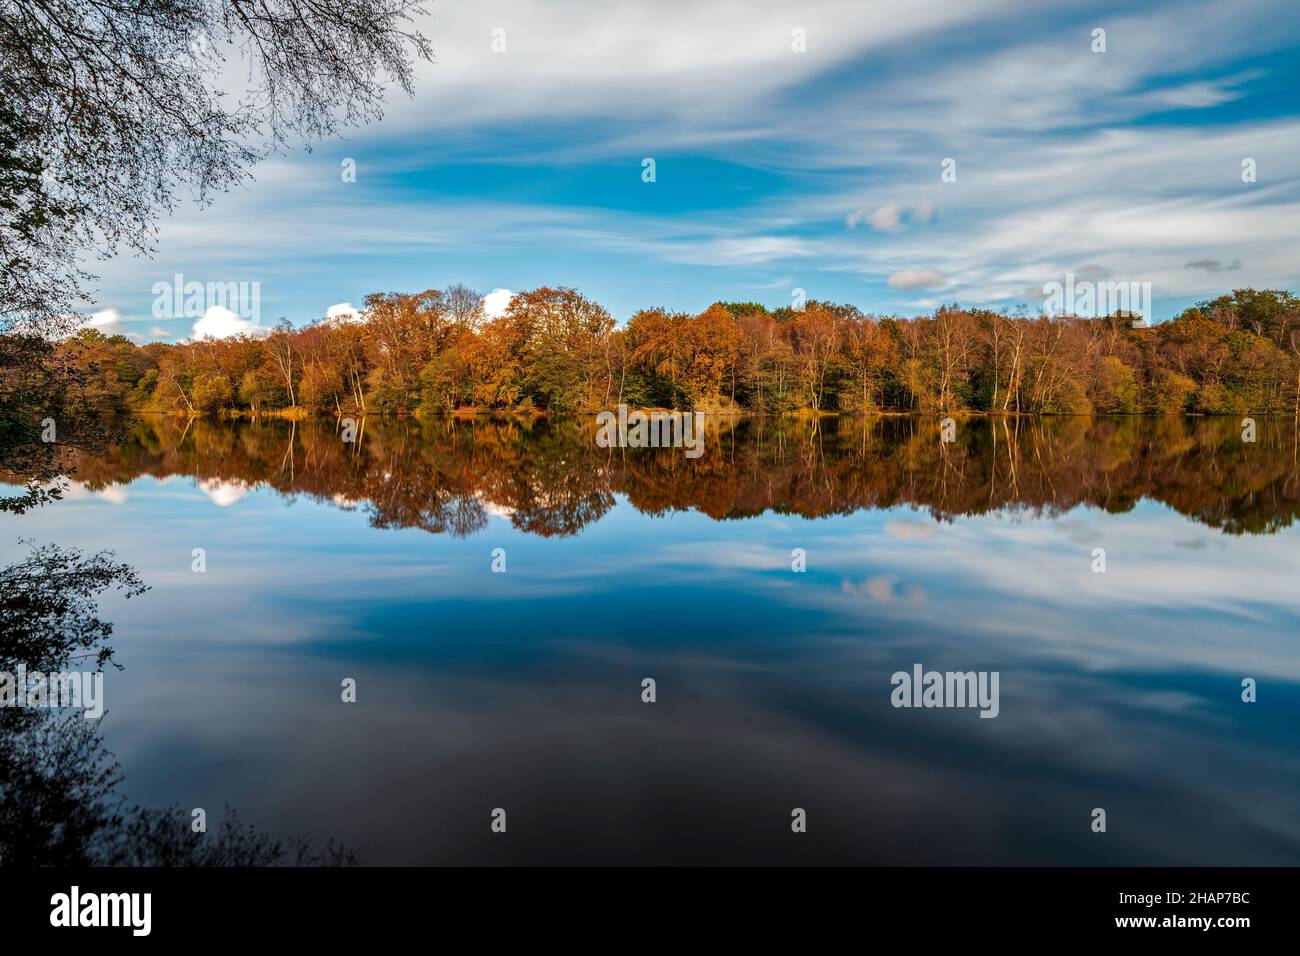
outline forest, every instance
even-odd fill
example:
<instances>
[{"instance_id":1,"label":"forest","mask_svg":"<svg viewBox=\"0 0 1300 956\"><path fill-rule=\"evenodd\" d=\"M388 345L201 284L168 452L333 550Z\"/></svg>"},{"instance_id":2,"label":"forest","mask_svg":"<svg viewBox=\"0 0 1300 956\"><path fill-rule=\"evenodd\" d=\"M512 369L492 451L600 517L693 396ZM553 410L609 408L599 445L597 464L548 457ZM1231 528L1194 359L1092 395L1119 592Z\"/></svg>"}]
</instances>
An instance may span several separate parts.
<instances>
[{"instance_id":1,"label":"forest","mask_svg":"<svg viewBox=\"0 0 1300 956\"><path fill-rule=\"evenodd\" d=\"M1235 290L1150 326L1123 312L1100 318L1052 317L948 306L917 318L864 315L857 307L810 300L803 308L768 309L756 303L716 302L697 315L654 308L637 311L621 328L605 308L573 289L545 287L516 294L502 315L487 317L478 293L457 286L413 294L377 293L368 297L359 318L323 320L298 329L283 321L260 335L140 345L86 328L62 340L42 344L44 373L56 367L73 403L86 409L240 416L389 414L426 416L464 411L587 412L625 403L631 406L762 414L874 413L890 411L1019 414L1293 414L1300 410L1300 300L1287 291ZM0 391L22 391L14 378L32 363L0 364Z\"/></svg>"}]
</instances>

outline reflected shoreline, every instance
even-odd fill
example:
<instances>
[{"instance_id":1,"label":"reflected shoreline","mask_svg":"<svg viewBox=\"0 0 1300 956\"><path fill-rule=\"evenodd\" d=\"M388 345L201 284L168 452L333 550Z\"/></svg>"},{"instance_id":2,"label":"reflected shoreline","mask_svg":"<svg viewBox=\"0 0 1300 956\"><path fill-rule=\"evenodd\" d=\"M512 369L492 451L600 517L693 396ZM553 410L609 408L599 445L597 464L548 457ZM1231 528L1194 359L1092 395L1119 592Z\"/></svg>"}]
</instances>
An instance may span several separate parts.
<instances>
[{"instance_id":1,"label":"reflected shoreline","mask_svg":"<svg viewBox=\"0 0 1300 956\"><path fill-rule=\"evenodd\" d=\"M938 520L997 512L1051 517L1085 504L1118 514L1146 499L1162 503L1188 518L1230 534L1276 532L1300 516L1299 434L1292 419L1259 417L1255 442L1244 442L1239 419L1215 417L971 417L958 419L955 442L941 443L936 415L820 418L707 417L703 456L690 460L675 448L599 448L595 420L590 416L517 419L473 417L360 419L350 442L342 425L328 420L221 420L147 416L134 421L119 444L97 452L74 451L68 462L74 480L93 492L144 477L194 477L209 493L230 498L257 487L367 511L375 528L416 528L463 538L485 528L488 513L505 514L518 529L545 537L574 535L606 514L619 494L643 514L696 511L717 520L743 519L770 512L811 518L907 505Z\"/></svg>"},{"instance_id":2,"label":"reflected shoreline","mask_svg":"<svg viewBox=\"0 0 1300 956\"><path fill-rule=\"evenodd\" d=\"M955 442L943 444L930 418L711 421L699 460L678 449L598 448L594 420L368 420L351 443L328 421L229 422L151 417L134 422L116 445L75 453L73 481L102 500L40 510L31 527L82 548L116 543L158 586L147 603L110 606L132 656L110 702L112 737L84 753L120 752L131 771L116 793L151 811L147 859L209 847L187 835L192 807L236 806L295 862L291 833L334 835L319 861L427 865L557 862L1083 865L1292 864L1300 857L1294 724L1298 711L1294 542L1285 531L1300 505L1293 422L1261 419L1254 444L1232 419L1081 418L959 421ZM982 720L970 711L894 709L890 675L919 663L942 672L998 672L998 719ZM1090 807L1114 812L1133 839L1100 840L1086 826ZM1242 675L1266 679L1267 706L1247 708L1240 698ZM193 574L193 546L222 548L219 573ZM1118 559L1107 576L1092 573L1086 553L1099 538ZM788 841L790 807L809 807L808 841ZM512 839L491 834L486 810L509 807ZM363 687L362 707L343 706L337 691L345 674ZM816 556L806 575L784 571L793 544ZM494 576L486 556L499 543L510 547L510 574ZM649 708L640 696L644 676L656 678L662 699ZM845 521L744 520L759 516L859 516ZM205 862L245 857L238 837ZM420 528L443 537L378 534L371 528ZM934 523L982 513L993 519L940 529ZM890 508L923 508L931 517L869 515ZM312 503L359 512L334 521ZM704 517L658 523L652 518L689 510ZM562 539L526 543L508 528ZM1188 520L1220 530L1189 535Z\"/></svg>"}]
</instances>

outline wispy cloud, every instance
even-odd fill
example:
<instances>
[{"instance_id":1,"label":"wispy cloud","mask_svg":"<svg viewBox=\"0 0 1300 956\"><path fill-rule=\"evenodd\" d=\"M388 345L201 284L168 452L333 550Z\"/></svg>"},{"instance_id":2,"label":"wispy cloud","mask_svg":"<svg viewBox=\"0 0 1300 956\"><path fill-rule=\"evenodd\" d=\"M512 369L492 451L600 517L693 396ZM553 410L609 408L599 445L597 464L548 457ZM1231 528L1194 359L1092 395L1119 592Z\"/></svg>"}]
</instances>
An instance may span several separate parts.
<instances>
[{"instance_id":1,"label":"wispy cloud","mask_svg":"<svg viewBox=\"0 0 1300 956\"><path fill-rule=\"evenodd\" d=\"M853 301L871 311L916 311L947 301L1007 306L1085 263L1123 280L1151 281L1159 318L1232 284L1294 288L1300 285L1300 168L1300 109L1288 67L1300 42L1300 13L1283 0L1228 7L1208 2L1097 9L1074 3L1049 7L999 0L857 4L816 0L795 10L776 1L706 0L693 5L689 23L642 2L486 0L472 5L441 5L423 29L433 39L437 62L421 66L415 99L393 98L384 122L257 168L257 180L202 211L187 210L162 226L157 261L121 260L108 264L100 305L124 315L146 315L150 284L179 270L201 279L261 281L264 311L303 323L379 289L420 289L462 280L485 291L559 283L580 286L622 317L647 304L696 309L721 296L783 301L794 284L816 297ZM657 182L642 182L641 161L650 156L660 164ZM1107 52L1091 51L1091 29L1107 29ZM356 183L338 175L343 156L357 160ZM1259 172L1255 182L1242 182L1241 163L1249 157ZM492 30L505 30L505 52L492 52ZM940 179L944 159L954 160L955 181ZM191 330L155 323L178 339Z\"/></svg>"}]
</instances>

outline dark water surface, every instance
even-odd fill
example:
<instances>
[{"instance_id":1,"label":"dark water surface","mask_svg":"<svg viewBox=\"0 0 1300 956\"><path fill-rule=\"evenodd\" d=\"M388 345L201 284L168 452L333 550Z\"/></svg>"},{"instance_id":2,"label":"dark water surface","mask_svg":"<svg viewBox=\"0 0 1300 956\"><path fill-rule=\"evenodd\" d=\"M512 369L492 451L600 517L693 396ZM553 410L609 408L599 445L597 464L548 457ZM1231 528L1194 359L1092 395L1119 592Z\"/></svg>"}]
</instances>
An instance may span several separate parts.
<instances>
[{"instance_id":1,"label":"dark water surface","mask_svg":"<svg viewBox=\"0 0 1300 956\"><path fill-rule=\"evenodd\" d=\"M592 420L367 422L358 443L344 444L331 421L232 423L148 418L107 454L79 459L68 499L22 517L0 516L0 562L22 555L21 537L91 550L114 548L153 589L140 599L105 601L122 670L108 673L102 733L123 767L122 793L144 805L238 809L241 818L273 833L339 838L372 863L612 862L803 862L1013 864L1300 864L1300 475L1294 422L1260 418L1258 441L1244 444L1236 419L1078 419L961 422L956 445L940 444L935 419L711 422L700 460L676 450L597 449ZM1000 711L892 708L890 674L918 663L929 669L1000 672ZM358 703L340 702L342 678L357 679ZM1258 703L1241 702L1242 678L1258 680ZM807 809L808 833L790 832L794 807ZM507 810L508 833L490 833L490 813ZM1090 832L1094 807L1106 808L1107 833ZM644 677L657 681L657 703L641 702ZM206 550L206 574L191 571L193 548ZM505 549L507 573L491 572L494 548ZM790 570L794 548L806 552L807 572ZM1106 549L1106 573L1094 573L1094 548Z\"/></svg>"}]
</instances>

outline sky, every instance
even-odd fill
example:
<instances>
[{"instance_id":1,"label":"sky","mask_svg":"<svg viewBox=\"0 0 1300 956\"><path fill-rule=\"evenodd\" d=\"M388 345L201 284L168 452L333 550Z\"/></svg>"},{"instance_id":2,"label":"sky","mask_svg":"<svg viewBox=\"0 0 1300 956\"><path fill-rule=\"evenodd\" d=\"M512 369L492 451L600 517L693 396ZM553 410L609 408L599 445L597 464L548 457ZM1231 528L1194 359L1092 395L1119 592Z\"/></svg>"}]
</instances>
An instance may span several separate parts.
<instances>
[{"instance_id":1,"label":"sky","mask_svg":"<svg viewBox=\"0 0 1300 956\"><path fill-rule=\"evenodd\" d=\"M942 304L1041 309L1049 282L1150 282L1150 317L1158 322L1233 287L1300 290L1300 11L1294 0L1152 3L1003 2L676 0L433 0L419 25L434 49L434 61L420 64L413 98L391 90L382 121L322 143L298 144L255 168L253 180L202 209L186 201L160 226L156 255L92 263L101 280L89 323L145 342L249 331L286 317L297 326L350 310L375 291L415 292L460 282L489 295L490 312L500 311L511 292L546 285L575 287L623 321L645 306L700 311L716 300L755 301L776 308L806 298L852 303L870 314L920 315ZM187 282L256 282L258 308L174 317L155 314L155 285L179 275Z\"/></svg>"}]
</instances>

